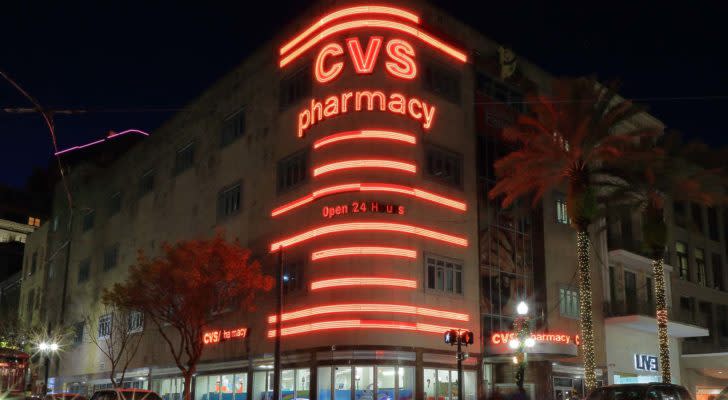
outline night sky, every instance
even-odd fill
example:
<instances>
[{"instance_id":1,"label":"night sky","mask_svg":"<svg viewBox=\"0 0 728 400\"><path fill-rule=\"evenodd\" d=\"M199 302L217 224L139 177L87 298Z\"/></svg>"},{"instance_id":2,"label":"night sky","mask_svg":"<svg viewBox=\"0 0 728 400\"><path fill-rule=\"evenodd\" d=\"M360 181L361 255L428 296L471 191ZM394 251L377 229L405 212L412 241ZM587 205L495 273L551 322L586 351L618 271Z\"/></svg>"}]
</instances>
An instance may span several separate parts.
<instances>
[{"instance_id":1,"label":"night sky","mask_svg":"<svg viewBox=\"0 0 728 400\"><path fill-rule=\"evenodd\" d=\"M252 2L248 1L224 2L138 1L117 2L4 2L0 18L0 66L46 106L54 108L83 108L91 111L84 115L56 117L59 148L82 144L104 136L108 131L135 128L151 131L171 115L173 110L184 106L263 43L307 6L307 1L272 1ZM624 97L642 99L653 113L670 127L715 146L728 144L724 123L728 102L728 3L716 0L707 2L623 1L600 2L524 1L477 1L449 1L434 2L496 41L512 46L516 53L555 75L596 75L600 80L620 80ZM34 167L47 165L52 150L49 134L38 115L19 115L0 112L0 184L21 186ZM30 106L7 82L0 80L0 108Z\"/></svg>"}]
</instances>

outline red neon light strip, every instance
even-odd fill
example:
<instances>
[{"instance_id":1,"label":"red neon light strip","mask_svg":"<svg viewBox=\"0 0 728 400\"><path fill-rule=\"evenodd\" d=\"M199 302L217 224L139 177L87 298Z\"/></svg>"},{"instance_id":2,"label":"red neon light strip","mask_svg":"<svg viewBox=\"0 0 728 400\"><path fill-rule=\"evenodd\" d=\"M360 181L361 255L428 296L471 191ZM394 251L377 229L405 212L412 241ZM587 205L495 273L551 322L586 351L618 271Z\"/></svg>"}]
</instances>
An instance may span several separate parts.
<instances>
[{"instance_id":1,"label":"red neon light strip","mask_svg":"<svg viewBox=\"0 0 728 400\"><path fill-rule=\"evenodd\" d=\"M282 247L289 247L307 240L333 233L359 231L383 231L404 233L428 238L464 247L468 247L468 242L466 238L443 233L420 227L404 224L381 222L355 222L353 223L342 223L323 226L301 233L280 241L272 243L270 247L271 252L275 252Z\"/></svg>"},{"instance_id":2,"label":"red neon light strip","mask_svg":"<svg viewBox=\"0 0 728 400\"><path fill-rule=\"evenodd\" d=\"M351 7L333 12L321 18L301 33L296 36L290 41L281 47L279 51L281 56L315 31L332 21L353 15L362 14L383 14L403 18L415 23L419 25L419 17L416 15L407 11L391 7L379 6L361 6L357 7Z\"/></svg>"},{"instance_id":3,"label":"red neon light strip","mask_svg":"<svg viewBox=\"0 0 728 400\"><path fill-rule=\"evenodd\" d=\"M366 159L359 159L357 160L350 160L331 163L323 165L314 169L313 172L313 176L316 177L328 173L347 169L358 168L381 168L398 170L410 173L416 173L416 165L410 163L388 160Z\"/></svg>"},{"instance_id":4,"label":"red neon light strip","mask_svg":"<svg viewBox=\"0 0 728 400\"><path fill-rule=\"evenodd\" d=\"M394 256L415 259L417 258L417 253L415 250L387 247L348 247L344 248L333 248L324 250L316 251L311 254L311 260L314 261L330 257L360 255L371 255Z\"/></svg>"},{"instance_id":5,"label":"red neon light strip","mask_svg":"<svg viewBox=\"0 0 728 400\"><path fill-rule=\"evenodd\" d=\"M360 313L365 312L406 314L424 316L463 321L469 321L469 316L466 314L414 306L390 304L333 304L335 305L318 306L282 314L282 321L287 321L327 314L338 313ZM277 319L275 315L271 315L267 318L269 323L275 323Z\"/></svg>"},{"instance_id":6,"label":"red neon light strip","mask_svg":"<svg viewBox=\"0 0 728 400\"><path fill-rule=\"evenodd\" d=\"M416 188L382 183L353 183L324 188L316 191L309 195L298 199L277 208L272 211L270 216L274 217L304 205L322 197L334 194L349 192L364 192L368 191L377 192L388 192L399 193L426 200L442 205L463 211L467 209L466 204L461 201L455 200Z\"/></svg>"},{"instance_id":7,"label":"red neon light strip","mask_svg":"<svg viewBox=\"0 0 728 400\"><path fill-rule=\"evenodd\" d=\"M381 28L404 32L421 40L432 47L462 62L467 62L467 55L463 52L447 44L419 29L402 23L382 20L363 19L340 23L324 30L281 59L278 65L282 68L300 56L306 51L317 44L324 39L332 35L348 30L360 28Z\"/></svg>"},{"instance_id":8,"label":"red neon light strip","mask_svg":"<svg viewBox=\"0 0 728 400\"><path fill-rule=\"evenodd\" d=\"M417 283L415 280L391 278L363 277L349 277L345 278L337 278L314 281L310 284L311 291L330 288L335 288L357 286L381 286L407 288L413 289L417 288Z\"/></svg>"},{"instance_id":9,"label":"red neon light strip","mask_svg":"<svg viewBox=\"0 0 728 400\"><path fill-rule=\"evenodd\" d=\"M374 320L362 320L357 319L353 320L338 320L313 323L294 326L281 329L281 336L285 336L326 330L345 329L382 329L401 330L441 334L448 330L455 329L461 329L463 328L433 325L429 324ZM274 338L276 335L276 329L268 330L268 338Z\"/></svg>"},{"instance_id":10,"label":"red neon light strip","mask_svg":"<svg viewBox=\"0 0 728 400\"><path fill-rule=\"evenodd\" d=\"M416 144L416 140L415 136L407 134L392 131L380 130L359 130L355 131L348 131L330 135L314 142L313 148L317 149L326 145L342 141L356 139L384 139L404 142L412 144Z\"/></svg>"},{"instance_id":11,"label":"red neon light strip","mask_svg":"<svg viewBox=\"0 0 728 400\"><path fill-rule=\"evenodd\" d=\"M55 152L54 155L59 155L73 151L78 150L102 143L108 140L113 138L131 133L135 133L140 134L143 136L149 136L149 133L140 130L134 129L129 129L124 131L116 133L110 133L107 137L103 139L97 140L93 142L78 146L71 147L66 149Z\"/></svg>"}]
</instances>

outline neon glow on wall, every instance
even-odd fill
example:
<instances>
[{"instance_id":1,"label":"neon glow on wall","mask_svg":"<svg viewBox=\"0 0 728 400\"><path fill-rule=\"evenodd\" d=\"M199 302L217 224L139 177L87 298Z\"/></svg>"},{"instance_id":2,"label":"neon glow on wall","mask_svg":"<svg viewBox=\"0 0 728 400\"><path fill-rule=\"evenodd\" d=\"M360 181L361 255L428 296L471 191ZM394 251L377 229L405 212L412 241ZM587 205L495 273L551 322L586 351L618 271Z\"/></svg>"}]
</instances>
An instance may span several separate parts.
<instances>
[{"instance_id":1,"label":"neon glow on wall","mask_svg":"<svg viewBox=\"0 0 728 400\"><path fill-rule=\"evenodd\" d=\"M462 321L469 321L469 316L466 314L415 306L391 304L356 304L337 304L313 307L291 312L286 312L282 314L282 321L288 321L320 315L336 313L385 313L406 314ZM276 315L271 315L267 318L269 323L276 323Z\"/></svg>"},{"instance_id":2,"label":"neon glow on wall","mask_svg":"<svg viewBox=\"0 0 728 400\"><path fill-rule=\"evenodd\" d=\"M372 192L395 193L402 194L420 199L426 200L434 203L458 210L463 211L467 209L466 205L463 201L451 199L437 194L420 189L406 186L382 183L352 183L337 185L320 189L308 195L278 207L271 212L271 216L277 216L312 202L316 200L330 195L351 192Z\"/></svg>"},{"instance_id":3,"label":"neon glow on wall","mask_svg":"<svg viewBox=\"0 0 728 400\"><path fill-rule=\"evenodd\" d=\"M134 129L129 129L119 132L113 132L108 135L103 139L97 140L83 145L71 147L63 150L58 151L53 155L59 155L63 154L77 150L90 147L94 145L99 144L111 139L129 134L139 134L143 136L150 136L150 134L146 132L140 130Z\"/></svg>"},{"instance_id":4,"label":"neon glow on wall","mask_svg":"<svg viewBox=\"0 0 728 400\"><path fill-rule=\"evenodd\" d=\"M443 326L430 324L393 321L371 320L350 319L348 320L339 320L318 322L287 327L281 329L281 336L287 336L328 330L349 329L382 329L432 333L441 335L445 331L453 329L457 330L465 328L459 327ZM268 338L274 338L276 335L276 329L268 330Z\"/></svg>"},{"instance_id":5,"label":"neon glow on wall","mask_svg":"<svg viewBox=\"0 0 728 400\"><path fill-rule=\"evenodd\" d=\"M415 250L389 247L379 247L357 246L355 247L334 248L316 251L311 254L311 260L314 261L331 257L348 256L360 255L371 256L391 256L415 259L417 258L417 253Z\"/></svg>"},{"instance_id":6,"label":"neon glow on wall","mask_svg":"<svg viewBox=\"0 0 728 400\"><path fill-rule=\"evenodd\" d=\"M422 41L422 42L460 62L467 62L468 58L463 51L451 46L420 29L404 23L392 21L373 19L358 19L337 24L323 30L318 34L303 43L297 48L281 58L278 65L282 68L289 64L311 48L327 38L342 32L358 29L367 29L378 28L390 30L407 34Z\"/></svg>"},{"instance_id":7,"label":"neon glow on wall","mask_svg":"<svg viewBox=\"0 0 728 400\"><path fill-rule=\"evenodd\" d=\"M416 137L409 134L386 130L356 130L352 131L341 132L327 136L314 142L313 147L315 150L324 146L350 140L376 139L387 140L402 142L409 144L416 144Z\"/></svg>"},{"instance_id":8,"label":"neon glow on wall","mask_svg":"<svg viewBox=\"0 0 728 400\"><path fill-rule=\"evenodd\" d=\"M365 14L381 14L401 18L419 24L420 21L418 16L410 12L392 7L368 5L347 8L330 13L321 18L279 49L279 53L282 55L289 51L293 47L309 36L318 29L335 20L354 15Z\"/></svg>"},{"instance_id":9,"label":"neon glow on wall","mask_svg":"<svg viewBox=\"0 0 728 400\"><path fill-rule=\"evenodd\" d=\"M393 287L414 289L417 288L417 284L416 280L392 278L372 277L348 277L344 278L336 278L312 281L310 287L312 291L324 289L341 288L356 286L374 286Z\"/></svg>"},{"instance_id":10,"label":"neon glow on wall","mask_svg":"<svg viewBox=\"0 0 728 400\"><path fill-rule=\"evenodd\" d=\"M282 247L289 247L311 239L335 233L370 231L374 231L393 232L422 237L444 242L458 246L468 247L468 240L463 237L448 234L416 226L405 224L382 222L352 222L326 225L303 232L271 244L270 249L271 253L277 251Z\"/></svg>"},{"instance_id":11,"label":"neon glow on wall","mask_svg":"<svg viewBox=\"0 0 728 400\"><path fill-rule=\"evenodd\" d=\"M330 163L314 168L313 172L313 176L316 177L329 173L343 170L363 168L374 169L390 169L397 170L409 173L416 173L417 168L415 164L401 161L374 159L358 159L356 160L349 160Z\"/></svg>"}]
</instances>

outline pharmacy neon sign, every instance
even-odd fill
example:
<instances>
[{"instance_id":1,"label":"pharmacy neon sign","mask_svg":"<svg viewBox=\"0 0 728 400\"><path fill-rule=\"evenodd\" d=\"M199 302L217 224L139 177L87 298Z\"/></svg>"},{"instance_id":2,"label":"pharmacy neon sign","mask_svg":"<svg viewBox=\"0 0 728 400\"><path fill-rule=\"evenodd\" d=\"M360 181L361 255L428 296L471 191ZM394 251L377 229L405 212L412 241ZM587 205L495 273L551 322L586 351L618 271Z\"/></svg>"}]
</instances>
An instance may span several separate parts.
<instances>
[{"instance_id":1,"label":"pharmacy neon sign","mask_svg":"<svg viewBox=\"0 0 728 400\"><path fill-rule=\"evenodd\" d=\"M228 329L221 329L217 330L207 331L203 333L203 345L210 345L219 343L225 341L245 338L247 335L247 328L243 327Z\"/></svg>"},{"instance_id":2,"label":"pharmacy neon sign","mask_svg":"<svg viewBox=\"0 0 728 400\"><path fill-rule=\"evenodd\" d=\"M579 335L572 336L567 334L559 333L534 333L529 337L540 343L563 344L572 344L580 345L580 340ZM490 343L494 345L501 345L508 344L511 340L518 339L516 332L493 332L490 337Z\"/></svg>"}]
</instances>

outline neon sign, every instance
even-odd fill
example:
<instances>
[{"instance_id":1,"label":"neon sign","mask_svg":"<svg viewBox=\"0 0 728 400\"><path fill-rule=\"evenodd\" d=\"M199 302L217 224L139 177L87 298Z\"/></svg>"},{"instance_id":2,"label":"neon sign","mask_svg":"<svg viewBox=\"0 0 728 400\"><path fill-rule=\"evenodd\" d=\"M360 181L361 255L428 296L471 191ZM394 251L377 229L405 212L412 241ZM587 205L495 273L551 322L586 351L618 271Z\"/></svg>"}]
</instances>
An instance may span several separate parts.
<instances>
[{"instance_id":1,"label":"neon sign","mask_svg":"<svg viewBox=\"0 0 728 400\"><path fill-rule=\"evenodd\" d=\"M241 327L240 328L216 330L212 331L207 331L203 333L203 344L208 345L212 344L216 344L222 341L237 339L242 339L246 337L247 333L247 328Z\"/></svg>"},{"instance_id":2,"label":"neon sign","mask_svg":"<svg viewBox=\"0 0 728 400\"><path fill-rule=\"evenodd\" d=\"M329 173L344 170L356 168L376 168L391 169L411 173L416 173L416 165L414 164L400 161L373 159L356 159L330 163L314 168L313 175L315 177Z\"/></svg>"},{"instance_id":3,"label":"neon sign","mask_svg":"<svg viewBox=\"0 0 728 400\"><path fill-rule=\"evenodd\" d=\"M385 61L385 68L390 75L401 79L410 80L416 78L417 70L414 60L415 54L413 46L409 43L400 39L392 39L387 42L385 50L390 61ZM353 37L346 39L346 43L350 59L356 73L362 75L373 73L383 42L382 36L370 36L365 52L358 37ZM344 61L335 61L327 64L328 59L333 59L344 54L342 46L337 43L328 43L321 48L314 62L314 76L319 83L326 83L334 80L342 73L344 66Z\"/></svg>"},{"instance_id":4,"label":"neon sign","mask_svg":"<svg viewBox=\"0 0 728 400\"><path fill-rule=\"evenodd\" d=\"M322 209L322 216L329 219L336 216L361 213L380 213L401 215L405 215L405 207L400 205L390 204L385 204L374 201L367 202L363 201L355 201L350 204L346 204L333 206L324 206Z\"/></svg>"},{"instance_id":5,"label":"neon sign","mask_svg":"<svg viewBox=\"0 0 728 400\"><path fill-rule=\"evenodd\" d=\"M374 255L379 256L390 256L414 259L418 258L416 250L389 247L385 247L355 246L357 247L334 248L316 251L311 254L311 260L314 261L327 258L342 256L365 255L370 256Z\"/></svg>"},{"instance_id":6,"label":"neon sign","mask_svg":"<svg viewBox=\"0 0 728 400\"><path fill-rule=\"evenodd\" d=\"M348 140L375 139L381 139L401 142L409 144L416 144L416 139L414 135L387 130L364 130L348 131L330 135L321 139L315 141L313 145L314 151L324 146L329 145Z\"/></svg>"},{"instance_id":7,"label":"neon sign","mask_svg":"<svg viewBox=\"0 0 728 400\"><path fill-rule=\"evenodd\" d=\"M312 291L317 290L333 288L337 288L357 286L375 286L394 287L416 289L418 284L415 280L394 278L368 277L348 277L344 278L337 278L312 281L310 287Z\"/></svg>"},{"instance_id":8,"label":"neon sign","mask_svg":"<svg viewBox=\"0 0 728 400\"><path fill-rule=\"evenodd\" d=\"M578 335L572 336L565 334L543 333L535 333L530 336L532 338L537 342L561 344L568 344L573 343L579 346L580 342ZM506 344L512 340L518 338L516 332L494 332L490 338L490 342L495 345Z\"/></svg>"},{"instance_id":9,"label":"neon sign","mask_svg":"<svg viewBox=\"0 0 728 400\"><path fill-rule=\"evenodd\" d=\"M382 90L359 90L345 92L327 97L323 100L311 99L309 106L298 113L297 136L302 138L307 130L326 119L346 114L350 112L374 111L387 112L407 116L420 123L425 130L430 129L434 121L436 110L435 106L417 97L407 97L400 93L391 93L387 96Z\"/></svg>"},{"instance_id":10,"label":"neon sign","mask_svg":"<svg viewBox=\"0 0 728 400\"><path fill-rule=\"evenodd\" d=\"M339 320L319 322L288 327L281 329L280 336L284 336L328 330L349 329L385 329L432 333L440 335L447 330L455 329L457 330L462 328L420 323L413 323L396 321L364 320L354 319L356 320ZM268 330L268 338L274 338L276 335L276 329Z\"/></svg>"},{"instance_id":11,"label":"neon sign","mask_svg":"<svg viewBox=\"0 0 728 400\"><path fill-rule=\"evenodd\" d=\"M283 313L280 321L287 321L321 315L336 313L388 313L407 314L462 321L469 321L469 315L461 313L447 311L407 305L387 304L357 304L336 304L307 308L296 311ZM274 323L277 319L276 315L271 315L267 318L269 323Z\"/></svg>"}]
</instances>

